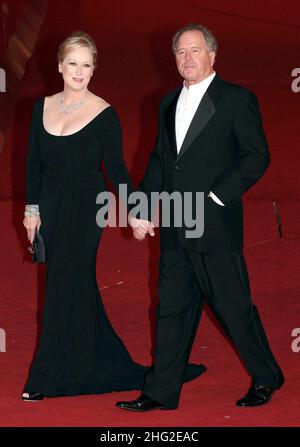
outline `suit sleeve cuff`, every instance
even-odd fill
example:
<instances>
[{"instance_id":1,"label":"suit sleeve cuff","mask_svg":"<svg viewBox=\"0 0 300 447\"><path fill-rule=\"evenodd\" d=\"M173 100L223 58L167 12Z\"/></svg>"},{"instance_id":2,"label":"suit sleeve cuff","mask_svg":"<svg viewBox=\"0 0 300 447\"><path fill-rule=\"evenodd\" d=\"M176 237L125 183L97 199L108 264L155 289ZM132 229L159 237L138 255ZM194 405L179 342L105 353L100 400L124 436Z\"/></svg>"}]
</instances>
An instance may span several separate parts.
<instances>
[{"instance_id":1,"label":"suit sleeve cuff","mask_svg":"<svg viewBox=\"0 0 300 447\"><path fill-rule=\"evenodd\" d=\"M208 197L211 197L218 205L225 206L225 205L211 190L208 195L210 196Z\"/></svg>"}]
</instances>

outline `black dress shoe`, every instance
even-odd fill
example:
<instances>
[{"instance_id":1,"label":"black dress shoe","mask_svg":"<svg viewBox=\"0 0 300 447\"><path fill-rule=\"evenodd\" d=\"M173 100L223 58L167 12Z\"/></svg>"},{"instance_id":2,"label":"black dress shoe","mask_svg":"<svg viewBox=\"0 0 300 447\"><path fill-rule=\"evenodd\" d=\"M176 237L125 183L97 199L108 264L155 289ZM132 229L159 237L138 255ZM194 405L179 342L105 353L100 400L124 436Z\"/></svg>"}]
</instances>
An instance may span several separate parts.
<instances>
[{"instance_id":1,"label":"black dress shoe","mask_svg":"<svg viewBox=\"0 0 300 447\"><path fill-rule=\"evenodd\" d=\"M22 400L25 401L35 402L43 400L44 397L43 394L39 393L25 392L22 395Z\"/></svg>"},{"instance_id":2,"label":"black dress shoe","mask_svg":"<svg viewBox=\"0 0 300 447\"><path fill-rule=\"evenodd\" d=\"M254 386L251 386L247 394L242 398L235 403L239 406L246 407L250 407L259 406L267 403L270 401L275 390L274 388L262 386L258 386L252 385Z\"/></svg>"},{"instance_id":3,"label":"black dress shoe","mask_svg":"<svg viewBox=\"0 0 300 447\"><path fill-rule=\"evenodd\" d=\"M121 401L117 402L115 406L122 409L131 411L142 412L150 411L158 409L165 410L169 410L174 409L176 408L169 408L161 404L142 394L137 400L131 401Z\"/></svg>"}]
</instances>

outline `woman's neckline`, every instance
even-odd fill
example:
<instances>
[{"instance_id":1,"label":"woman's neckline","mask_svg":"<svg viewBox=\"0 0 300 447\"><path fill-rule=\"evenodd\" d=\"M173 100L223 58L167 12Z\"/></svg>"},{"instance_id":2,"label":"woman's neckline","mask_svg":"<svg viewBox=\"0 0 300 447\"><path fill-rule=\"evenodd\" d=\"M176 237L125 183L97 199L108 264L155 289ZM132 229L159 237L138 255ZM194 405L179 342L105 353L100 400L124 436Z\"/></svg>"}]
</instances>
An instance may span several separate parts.
<instances>
[{"instance_id":1,"label":"woman's neckline","mask_svg":"<svg viewBox=\"0 0 300 447\"><path fill-rule=\"evenodd\" d=\"M49 135L53 137L61 138L70 137L78 134L84 130L91 124L101 115L108 109L113 108L111 107L113 106L109 105L103 109L93 118L84 126L77 131L70 134L64 135L58 135L50 133L46 128L44 124L44 111L45 97L43 98L42 107L42 116L41 118L43 130Z\"/></svg>"}]
</instances>

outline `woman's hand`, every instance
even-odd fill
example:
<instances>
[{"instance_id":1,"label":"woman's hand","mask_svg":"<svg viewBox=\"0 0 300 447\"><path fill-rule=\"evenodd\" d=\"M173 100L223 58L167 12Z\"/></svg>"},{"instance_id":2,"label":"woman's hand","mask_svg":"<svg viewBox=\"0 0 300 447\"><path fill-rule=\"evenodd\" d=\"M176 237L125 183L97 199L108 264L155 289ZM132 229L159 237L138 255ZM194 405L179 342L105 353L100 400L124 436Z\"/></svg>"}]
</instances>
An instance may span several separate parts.
<instances>
[{"instance_id":1,"label":"woman's hand","mask_svg":"<svg viewBox=\"0 0 300 447\"><path fill-rule=\"evenodd\" d=\"M25 216L23 222L23 224L27 231L27 236L29 241L32 243L35 235L36 230L40 230L39 229L41 225L41 220L39 215L37 216Z\"/></svg>"}]
</instances>

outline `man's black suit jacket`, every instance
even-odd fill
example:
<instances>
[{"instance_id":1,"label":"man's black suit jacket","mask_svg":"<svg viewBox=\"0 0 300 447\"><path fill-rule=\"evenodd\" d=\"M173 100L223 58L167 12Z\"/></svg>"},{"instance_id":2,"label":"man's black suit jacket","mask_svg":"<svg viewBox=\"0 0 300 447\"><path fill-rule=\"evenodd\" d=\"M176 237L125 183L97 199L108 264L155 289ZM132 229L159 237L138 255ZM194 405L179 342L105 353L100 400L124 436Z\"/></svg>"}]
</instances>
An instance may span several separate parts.
<instances>
[{"instance_id":1,"label":"man's black suit jacket","mask_svg":"<svg viewBox=\"0 0 300 447\"><path fill-rule=\"evenodd\" d=\"M164 98L161 103L159 131L155 147L150 156L149 163L139 189L150 197L151 192L193 192L195 201L195 192L204 192L204 234L198 238L186 238L186 231L190 229L184 225L178 228L161 228L161 249L173 250L177 236L185 249L196 252L234 250L243 247L243 221L242 194L258 181L265 171L270 161L268 146L264 132L258 102L254 94L245 88L225 81L216 75L203 97L191 123L179 153L177 154L175 130L175 118L176 106L181 87ZM207 196L211 190L226 206L220 206Z\"/></svg>"}]
</instances>

